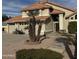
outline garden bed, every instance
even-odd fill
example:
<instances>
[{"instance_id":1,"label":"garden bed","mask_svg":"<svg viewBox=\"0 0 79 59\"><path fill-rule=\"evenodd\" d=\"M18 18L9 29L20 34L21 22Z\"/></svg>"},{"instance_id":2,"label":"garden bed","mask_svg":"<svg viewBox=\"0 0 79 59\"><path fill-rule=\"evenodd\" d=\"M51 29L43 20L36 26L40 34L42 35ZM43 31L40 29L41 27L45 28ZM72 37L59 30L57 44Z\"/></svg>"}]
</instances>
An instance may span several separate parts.
<instances>
[{"instance_id":1,"label":"garden bed","mask_svg":"<svg viewBox=\"0 0 79 59\"><path fill-rule=\"evenodd\" d=\"M46 49L24 49L16 52L16 59L62 59L64 57L59 53Z\"/></svg>"}]
</instances>

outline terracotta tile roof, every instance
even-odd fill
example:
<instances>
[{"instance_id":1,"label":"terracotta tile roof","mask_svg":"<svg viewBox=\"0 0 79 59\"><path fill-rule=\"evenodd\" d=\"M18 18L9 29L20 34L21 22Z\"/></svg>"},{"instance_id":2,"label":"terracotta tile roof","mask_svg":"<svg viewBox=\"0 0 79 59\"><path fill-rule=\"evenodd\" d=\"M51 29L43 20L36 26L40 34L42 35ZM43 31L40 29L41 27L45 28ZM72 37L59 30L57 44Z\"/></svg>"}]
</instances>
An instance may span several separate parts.
<instances>
[{"instance_id":1,"label":"terracotta tile roof","mask_svg":"<svg viewBox=\"0 0 79 59\"><path fill-rule=\"evenodd\" d=\"M75 10L74 9L66 8L66 7L61 5L57 3L51 2L46 2L49 4L57 6L65 9L69 10L73 12L75 12ZM44 4L46 4L45 2Z\"/></svg>"},{"instance_id":2,"label":"terracotta tile roof","mask_svg":"<svg viewBox=\"0 0 79 59\"><path fill-rule=\"evenodd\" d=\"M37 9L45 9L51 7L42 3L36 3L34 4L33 4L29 6L23 8L22 11L32 10Z\"/></svg>"},{"instance_id":3,"label":"terracotta tile roof","mask_svg":"<svg viewBox=\"0 0 79 59\"><path fill-rule=\"evenodd\" d=\"M18 16L14 17L6 21L6 23L10 23L21 22L25 22L29 21L32 17L26 17L22 18L22 16ZM46 16L37 16L35 17L37 21L38 20L44 21L48 19L50 17Z\"/></svg>"},{"instance_id":4,"label":"terracotta tile roof","mask_svg":"<svg viewBox=\"0 0 79 59\"><path fill-rule=\"evenodd\" d=\"M64 11L60 11L60 10L55 9L51 12L49 13L52 14L57 14L66 13Z\"/></svg>"},{"instance_id":5,"label":"terracotta tile roof","mask_svg":"<svg viewBox=\"0 0 79 59\"><path fill-rule=\"evenodd\" d=\"M76 12L75 12L71 14L67 16L66 15L66 19L78 13Z\"/></svg>"},{"instance_id":6,"label":"terracotta tile roof","mask_svg":"<svg viewBox=\"0 0 79 59\"><path fill-rule=\"evenodd\" d=\"M17 22L24 21L25 21L23 17L22 19L22 16L16 16L6 21L7 23L11 23L15 22L19 21Z\"/></svg>"}]
</instances>

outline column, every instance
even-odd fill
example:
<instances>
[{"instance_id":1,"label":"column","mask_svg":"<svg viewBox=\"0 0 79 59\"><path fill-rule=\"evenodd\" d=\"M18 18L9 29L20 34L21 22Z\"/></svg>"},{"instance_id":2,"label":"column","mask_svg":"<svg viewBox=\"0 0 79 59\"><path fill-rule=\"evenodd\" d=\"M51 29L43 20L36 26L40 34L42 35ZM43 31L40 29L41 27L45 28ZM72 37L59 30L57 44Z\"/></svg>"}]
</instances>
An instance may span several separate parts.
<instances>
[{"instance_id":1,"label":"column","mask_svg":"<svg viewBox=\"0 0 79 59\"><path fill-rule=\"evenodd\" d=\"M41 32L40 35L44 35L45 29L45 24L43 23L41 28Z\"/></svg>"},{"instance_id":2,"label":"column","mask_svg":"<svg viewBox=\"0 0 79 59\"><path fill-rule=\"evenodd\" d=\"M42 10L39 10L39 16L42 16Z\"/></svg>"},{"instance_id":3,"label":"column","mask_svg":"<svg viewBox=\"0 0 79 59\"><path fill-rule=\"evenodd\" d=\"M15 29L18 29L19 31L19 23L16 24L15 22Z\"/></svg>"},{"instance_id":4,"label":"column","mask_svg":"<svg viewBox=\"0 0 79 59\"><path fill-rule=\"evenodd\" d=\"M56 29L54 21L53 24L53 32L56 32Z\"/></svg>"},{"instance_id":5,"label":"column","mask_svg":"<svg viewBox=\"0 0 79 59\"><path fill-rule=\"evenodd\" d=\"M9 34L9 24L7 24L7 31Z\"/></svg>"},{"instance_id":6,"label":"column","mask_svg":"<svg viewBox=\"0 0 79 59\"><path fill-rule=\"evenodd\" d=\"M60 31L64 30L64 19L63 14L59 14L59 29Z\"/></svg>"}]
</instances>

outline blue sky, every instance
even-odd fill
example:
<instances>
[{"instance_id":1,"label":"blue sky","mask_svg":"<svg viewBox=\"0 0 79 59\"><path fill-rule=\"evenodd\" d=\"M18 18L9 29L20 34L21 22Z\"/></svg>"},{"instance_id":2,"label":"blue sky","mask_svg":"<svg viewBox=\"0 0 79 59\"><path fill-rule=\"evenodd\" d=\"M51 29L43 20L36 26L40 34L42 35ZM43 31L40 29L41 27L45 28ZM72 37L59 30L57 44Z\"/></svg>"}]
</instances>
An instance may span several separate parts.
<instances>
[{"instance_id":1,"label":"blue sky","mask_svg":"<svg viewBox=\"0 0 79 59\"><path fill-rule=\"evenodd\" d=\"M2 7L3 14L5 14L9 16L16 16L22 14L20 12L22 8L23 7L36 2L40 0L2 0L3 9ZM69 8L76 9L77 2L75 1L77 0L48 0L56 3L57 3Z\"/></svg>"}]
</instances>

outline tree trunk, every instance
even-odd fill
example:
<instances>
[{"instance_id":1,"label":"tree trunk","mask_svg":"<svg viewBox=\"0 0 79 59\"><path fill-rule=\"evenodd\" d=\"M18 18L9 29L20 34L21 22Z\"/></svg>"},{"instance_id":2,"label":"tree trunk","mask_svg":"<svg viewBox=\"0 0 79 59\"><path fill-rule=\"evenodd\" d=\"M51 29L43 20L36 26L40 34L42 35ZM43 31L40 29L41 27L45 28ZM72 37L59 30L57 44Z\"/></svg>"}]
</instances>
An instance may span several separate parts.
<instances>
[{"instance_id":1,"label":"tree trunk","mask_svg":"<svg viewBox=\"0 0 79 59\"><path fill-rule=\"evenodd\" d=\"M38 33L36 37L36 30L35 25L36 27L36 21L35 17L32 12L30 12L32 16L32 19L30 19L29 28L29 34L31 41L36 42L34 41L39 41L40 39L40 35L42 24L42 22L41 24L39 20L39 24L38 31L37 33Z\"/></svg>"},{"instance_id":2,"label":"tree trunk","mask_svg":"<svg viewBox=\"0 0 79 59\"><path fill-rule=\"evenodd\" d=\"M32 42L33 40L33 43L36 39L35 31L36 21L35 17L31 12L32 18L31 20L30 18L30 22L29 31L29 35Z\"/></svg>"},{"instance_id":3,"label":"tree trunk","mask_svg":"<svg viewBox=\"0 0 79 59\"><path fill-rule=\"evenodd\" d=\"M36 40L39 41L40 40L40 36L42 25L42 23L39 23L38 31L37 38Z\"/></svg>"}]
</instances>

